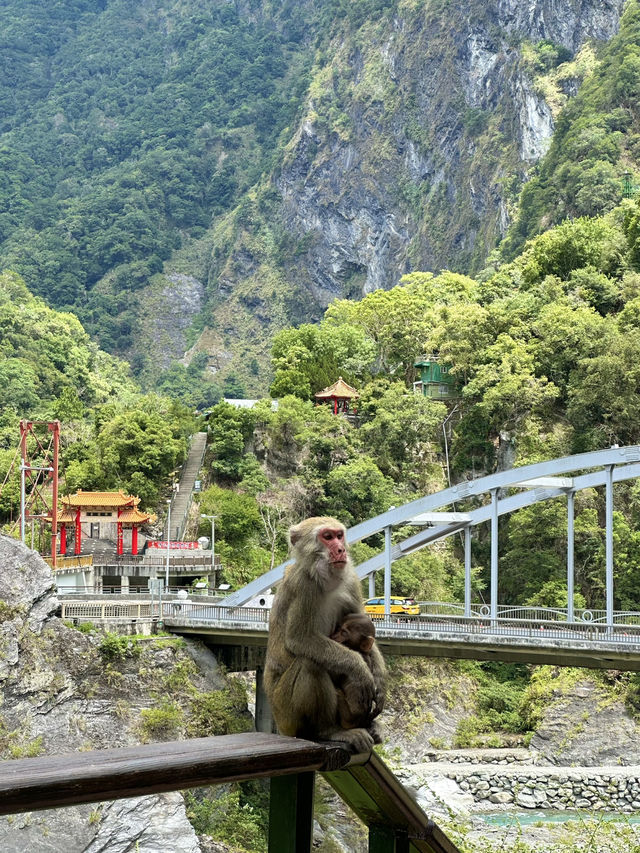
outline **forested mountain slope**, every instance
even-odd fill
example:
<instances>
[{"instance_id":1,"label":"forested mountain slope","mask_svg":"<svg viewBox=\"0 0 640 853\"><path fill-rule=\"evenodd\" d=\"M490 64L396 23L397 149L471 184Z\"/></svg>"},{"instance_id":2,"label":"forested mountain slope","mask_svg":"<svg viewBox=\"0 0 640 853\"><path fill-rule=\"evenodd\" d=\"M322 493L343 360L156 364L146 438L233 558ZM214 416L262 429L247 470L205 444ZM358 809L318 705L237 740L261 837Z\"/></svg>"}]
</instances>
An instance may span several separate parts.
<instances>
[{"instance_id":1,"label":"forested mountain slope","mask_svg":"<svg viewBox=\"0 0 640 853\"><path fill-rule=\"evenodd\" d=\"M538 172L523 190L517 219L502 247L503 254L513 256L528 238L567 218L599 215L618 204L623 193L636 194L640 151L640 113L638 103L640 92L640 13L636 2L628 4L619 32L602 51L601 56L575 98L568 103L559 117L549 152L541 162ZM548 89L558 84L558 72L552 72L543 79Z\"/></svg>"},{"instance_id":2,"label":"forested mountain slope","mask_svg":"<svg viewBox=\"0 0 640 853\"><path fill-rule=\"evenodd\" d=\"M419 269L477 269L507 227L517 194L530 166L543 154L553 129L553 113L595 65L590 40L605 41L617 31L624 0L588 0L560 7L549 0L474 0L464 6L447 0L311 0L296 2L182 0L167 6L156 0L134 5L120 0L70 0L48 5L10 0L0 10L2 34L0 262L22 274L31 290L55 306L72 308L105 349L126 355L149 382L192 342L205 353L197 368L240 377L232 390L250 394L265 389L270 330L319 316L335 295L353 296L396 284L403 272ZM558 68L553 98L537 78Z\"/></svg>"},{"instance_id":3,"label":"forested mountain slope","mask_svg":"<svg viewBox=\"0 0 640 853\"><path fill-rule=\"evenodd\" d=\"M186 456L187 438L194 429L190 411L174 401L151 394L145 396L131 377L128 365L99 349L72 314L55 311L29 293L23 281L16 274L4 273L0 276L0 506L0 525L8 524L9 531L20 513L20 472L16 464L20 419L46 421L57 419L61 420L61 489L64 494L79 489L123 489L140 497L146 507L152 510L169 482L170 474Z\"/></svg>"},{"instance_id":4,"label":"forested mountain slope","mask_svg":"<svg viewBox=\"0 0 640 853\"><path fill-rule=\"evenodd\" d=\"M208 3L192 0L167 6L156 1L134 4L119 0L84 0L51 4L8 2L0 9L3 72L0 87L3 188L0 232L3 263L23 274L31 290L58 307L73 307L106 348L125 351L131 342L139 306L136 294L184 239L201 235L215 215L231 207L264 169L281 128L292 118L305 83L306 56L301 52L301 17L305 5L288 3L262 21L226 2ZM96 286L109 274L109 286ZM286 19L286 29L278 27L280 16Z\"/></svg>"}]
</instances>

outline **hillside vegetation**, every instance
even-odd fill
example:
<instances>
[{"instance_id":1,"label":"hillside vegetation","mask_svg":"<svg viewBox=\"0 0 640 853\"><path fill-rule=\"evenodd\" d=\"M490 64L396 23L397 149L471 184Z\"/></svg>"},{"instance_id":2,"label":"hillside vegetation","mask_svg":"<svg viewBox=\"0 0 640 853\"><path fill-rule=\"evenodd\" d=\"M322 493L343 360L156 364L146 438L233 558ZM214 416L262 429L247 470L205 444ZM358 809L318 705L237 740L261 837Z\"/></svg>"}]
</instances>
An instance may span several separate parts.
<instances>
[{"instance_id":1,"label":"hillside vegetation","mask_svg":"<svg viewBox=\"0 0 640 853\"><path fill-rule=\"evenodd\" d=\"M61 489L66 493L79 489L123 489L141 498L144 505L152 509L167 486L171 473L185 457L188 437L195 427L189 410L174 400L154 395L144 395L131 377L128 365L98 349L73 315L54 311L29 293L23 281L15 274L3 273L0 277L0 480L3 485L0 497L0 522L10 526L19 516L20 480L18 468L14 465L12 476L4 483L16 455L19 439L19 420L61 420Z\"/></svg>"},{"instance_id":2,"label":"hillside vegetation","mask_svg":"<svg viewBox=\"0 0 640 853\"><path fill-rule=\"evenodd\" d=\"M598 61L584 53L582 60L582 74L586 65L590 69L577 95L564 106L558 118L549 152L523 190L516 221L502 247L505 256L521 250L524 240L567 218L602 214L616 206L625 192L635 192L640 178L640 114L638 104L640 92L640 8L635 0L628 3L621 21L620 31L602 51ZM542 87L558 87L573 74L580 73L580 62L569 62L550 70L546 54L531 60L538 73L538 84Z\"/></svg>"},{"instance_id":3,"label":"hillside vegetation","mask_svg":"<svg viewBox=\"0 0 640 853\"><path fill-rule=\"evenodd\" d=\"M269 341L274 330L318 318L335 295L356 297L377 287L391 288L408 269L477 271L505 229L527 171L544 150L551 127L545 99L560 103L565 77L574 89L593 71L599 43L616 31L622 0L608 0L605 10L594 0L533 22L504 4L473 2L468 9L440 0L308 0L304 2L256 0L130 4L120 0L76 0L46 5L10 0L0 8L3 72L0 84L0 265L22 274L30 290L54 307L73 310L102 349L126 356L145 387L174 389L216 373L219 393L256 395L265 391L269 378ZM545 117L539 126L525 128L520 116L537 109ZM620 43L625 52L635 33L630 22ZM620 131L620 121L605 123L604 136ZM189 376L180 371L198 357Z\"/></svg>"}]
</instances>

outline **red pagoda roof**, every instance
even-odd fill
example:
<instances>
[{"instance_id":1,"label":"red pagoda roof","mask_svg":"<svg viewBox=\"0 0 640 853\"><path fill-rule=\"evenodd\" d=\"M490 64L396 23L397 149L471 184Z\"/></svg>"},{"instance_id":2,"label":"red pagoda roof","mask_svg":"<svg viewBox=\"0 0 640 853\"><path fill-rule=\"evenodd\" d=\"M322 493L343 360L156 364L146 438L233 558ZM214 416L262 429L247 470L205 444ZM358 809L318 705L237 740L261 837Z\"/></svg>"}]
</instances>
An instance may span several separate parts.
<instances>
[{"instance_id":1,"label":"red pagoda roof","mask_svg":"<svg viewBox=\"0 0 640 853\"><path fill-rule=\"evenodd\" d=\"M122 523L137 525L156 520L157 516L152 513L147 513L137 509L140 499L135 496L126 495L122 490L115 492L94 492L78 490L75 495L67 495L62 498L62 508L57 519L59 524L74 524L77 510L101 508L120 510L117 520Z\"/></svg>"}]
</instances>

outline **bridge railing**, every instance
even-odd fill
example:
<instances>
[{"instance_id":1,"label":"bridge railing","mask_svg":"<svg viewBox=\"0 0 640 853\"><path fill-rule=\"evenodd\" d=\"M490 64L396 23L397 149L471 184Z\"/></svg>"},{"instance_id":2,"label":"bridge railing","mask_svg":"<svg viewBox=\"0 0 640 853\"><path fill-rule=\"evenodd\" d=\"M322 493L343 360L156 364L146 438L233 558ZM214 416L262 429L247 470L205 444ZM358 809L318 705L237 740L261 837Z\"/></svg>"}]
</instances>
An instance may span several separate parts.
<instances>
[{"instance_id":1,"label":"bridge railing","mask_svg":"<svg viewBox=\"0 0 640 853\"><path fill-rule=\"evenodd\" d=\"M566 611L547 608L501 607L499 618L493 619L486 605L480 605L478 611L469 616L462 614L460 605L432 602L423 604L421 613L415 617L396 614L387 617L377 614L373 616L376 626L391 636L408 631L414 634L464 635L509 637L518 639L531 638L539 645L541 639L571 639L589 642L640 645L640 613L634 611L616 612L613 624L609 624L603 611L582 611L571 621ZM245 607L229 608L219 603L207 602L203 595L200 600L194 600L98 601L63 600L61 604L62 619L108 621L113 620L166 620L174 628L181 624L208 623L225 626L232 630L249 630L253 627L267 632L270 612L267 607Z\"/></svg>"},{"instance_id":2,"label":"bridge railing","mask_svg":"<svg viewBox=\"0 0 640 853\"><path fill-rule=\"evenodd\" d=\"M592 618L569 621L566 611L541 608L503 608L505 614L493 620L489 612L478 612L469 617L461 614L460 609L446 603L431 603L439 605L414 617L396 614L390 616L376 615L372 617L378 629L390 636L403 632L431 634L476 635L535 639L538 644L541 639L578 639L596 643L601 642L639 645L640 638L640 614L633 612L616 614L621 618L612 625L606 624L605 615L597 611L586 611ZM268 629L269 609L241 607L231 609L223 606L196 602L163 602L163 618L173 620L170 624L179 624L180 620L228 625L230 629L243 629L253 625Z\"/></svg>"},{"instance_id":3,"label":"bridge railing","mask_svg":"<svg viewBox=\"0 0 640 853\"><path fill-rule=\"evenodd\" d=\"M269 608L253 607L247 607L229 608L223 605L204 602L186 601L163 601L162 607L164 616L175 617L181 617L189 619L202 619L216 621L220 620L231 623L237 622L246 623L256 623L264 626L268 625L270 612Z\"/></svg>"},{"instance_id":4,"label":"bridge railing","mask_svg":"<svg viewBox=\"0 0 640 853\"><path fill-rule=\"evenodd\" d=\"M155 600L119 603L113 602L63 601L61 605L61 618L65 620L98 620L107 622L111 620L151 620L159 618L160 614L159 601Z\"/></svg>"},{"instance_id":5,"label":"bridge railing","mask_svg":"<svg viewBox=\"0 0 640 853\"><path fill-rule=\"evenodd\" d=\"M398 615L387 617L374 617L375 625L390 632L407 631L411 632L487 635L518 638L577 639L599 642L611 642L633 644L640 644L640 623L621 622L609 626L604 619L600 622L592 621L569 621L557 619L519 618L504 618L492 619L489 614L467 617L448 614L428 614L422 613L418 616L408 617Z\"/></svg>"}]
</instances>

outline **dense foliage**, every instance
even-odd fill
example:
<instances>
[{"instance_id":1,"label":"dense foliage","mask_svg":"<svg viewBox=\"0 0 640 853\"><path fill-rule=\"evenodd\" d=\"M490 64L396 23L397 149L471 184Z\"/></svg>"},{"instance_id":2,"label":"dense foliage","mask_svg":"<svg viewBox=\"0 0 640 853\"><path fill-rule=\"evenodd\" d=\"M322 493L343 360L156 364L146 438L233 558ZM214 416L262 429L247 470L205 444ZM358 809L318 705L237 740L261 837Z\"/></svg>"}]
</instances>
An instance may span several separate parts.
<instances>
[{"instance_id":1,"label":"dense foliage","mask_svg":"<svg viewBox=\"0 0 640 853\"><path fill-rule=\"evenodd\" d=\"M62 491L121 488L140 497L144 506L153 509L172 472L185 457L188 437L193 428L193 420L188 410L175 401L152 395L143 396L130 377L128 366L98 349L73 315L54 311L29 293L23 281L15 274L3 273L0 278L0 479L2 484L15 460L19 437L19 419L42 421L58 419L62 422L61 439ZM0 522L6 523L16 519L19 511L19 472L14 463L13 472L0 492Z\"/></svg>"},{"instance_id":2,"label":"dense foliage","mask_svg":"<svg viewBox=\"0 0 640 853\"><path fill-rule=\"evenodd\" d=\"M141 5L115 0L83 0L45 5L15 1L2 4L0 23L3 33L3 72L0 84L0 160L3 177L0 183L0 254L3 264L22 274L31 290L57 307L73 307L104 348L123 351L129 346L139 307L136 295L187 235L200 236L216 214L229 208L264 169L280 131L293 119L305 83L304 14L297 4L287 3L268 21L241 16L234 4L187 2L174 5L169 13L159 2ZM110 287L86 296L106 273L111 273Z\"/></svg>"}]
</instances>

